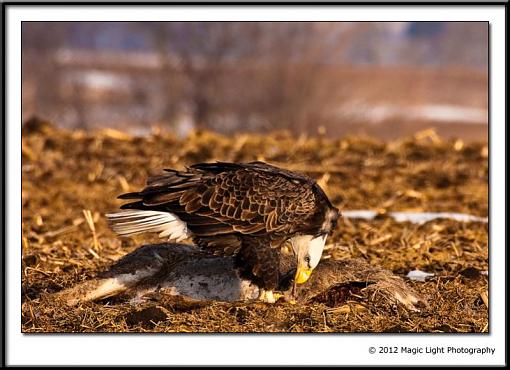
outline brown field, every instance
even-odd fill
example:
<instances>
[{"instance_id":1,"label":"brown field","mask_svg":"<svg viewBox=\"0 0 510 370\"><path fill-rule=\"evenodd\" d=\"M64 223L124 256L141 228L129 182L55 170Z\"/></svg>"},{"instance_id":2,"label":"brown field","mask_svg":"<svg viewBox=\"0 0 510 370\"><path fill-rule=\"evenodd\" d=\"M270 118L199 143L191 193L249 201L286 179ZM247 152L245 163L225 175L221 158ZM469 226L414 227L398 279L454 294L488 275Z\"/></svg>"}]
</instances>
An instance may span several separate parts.
<instances>
[{"instance_id":1,"label":"brown field","mask_svg":"<svg viewBox=\"0 0 510 370\"><path fill-rule=\"evenodd\" d=\"M195 132L183 141L163 131L144 138L138 138L108 129L90 132L60 130L47 123L33 120L24 125L22 137L22 231L23 235L22 302L22 332L33 332L469 332L474 333L489 332L488 311L488 277L481 273L488 270L488 225L484 223L463 223L450 220L435 220L421 225L397 222L385 216L385 212L400 210L461 212L484 217L488 216L488 151L486 142L466 142L442 139L431 131L387 142L362 136L345 136L335 140L322 137L294 137L284 131L264 135L240 134L228 138L208 132ZM333 309L321 302L305 305L246 303L215 303L204 305L183 305L161 301L151 301L134 306L116 298L69 308L51 300L51 294L74 285L96 275L122 256L140 246L158 240L144 235L122 240L108 229L104 213L116 210L122 202L115 198L122 193L136 190L143 186L148 175L157 173L164 168L180 168L198 161L235 161L262 160L308 174L317 179L335 205L342 210L365 209L379 210L380 216L373 221L342 219L337 230L328 240L328 255L333 259L362 258L372 265L387 269L402 277L414 269L435 273L434 277L424 282L406 282L428 301L428 306L419 312L411 312L391 304L371 304L352 297ZM87 222L84 215L89 212L93 222Z\"/></svg>"}]
</instances>

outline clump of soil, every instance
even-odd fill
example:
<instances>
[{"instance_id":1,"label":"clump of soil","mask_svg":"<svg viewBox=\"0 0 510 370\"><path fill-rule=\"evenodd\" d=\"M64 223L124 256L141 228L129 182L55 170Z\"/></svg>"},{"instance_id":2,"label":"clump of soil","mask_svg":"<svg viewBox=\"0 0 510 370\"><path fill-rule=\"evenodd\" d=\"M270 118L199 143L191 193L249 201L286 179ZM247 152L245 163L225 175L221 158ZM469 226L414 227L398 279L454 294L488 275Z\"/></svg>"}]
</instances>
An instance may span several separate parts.
<instances>
[{"instance_id":1,"label":"clump of soil","mask_svg":"<svg viewBox=\"0 0 510 370\"><path fill-rule=\"evenodd\" d=\"M488 152L486 143L465 143L424 134L389 142L363 137L349 137L333 140L322 137L295 137L283 131L265 135L243 134L227 137L204 131L196 131L183 140L161 130L143 138L108 129L91 132L59 130L50 123L34 120L23 127L22 146L22 266L22 332L440 332L488 332L488 224L475 222L465 223L448 220L435 220L423 224L399 223L384 215L389 211L461 212L483 217L488 216ZM373 265L389 270L402 277L415 268L435 275L424 282L406 281L417 293L428 298L429 306L417 313L390 303L371 303L370 296L362 295L356 286L339 286L337 291L310 304L221 303L193 304L156 298L133 306L118 297L81 304L71 309L63 302L48 299L49 295L93 277L124 255L141 245L161 241L149 235L121 239L109 230L104 214L118 209L121 203L117 195L142 188L148 176L167 168L180 169L195 162L216 160L229 161L261 160L292 170L303 172L317 179L335 205L341 209L376 209L380 216L373 220L342 219L335 233L329 238L325 258L337 259L361 258Z\"/></svg>"}]
</instances>

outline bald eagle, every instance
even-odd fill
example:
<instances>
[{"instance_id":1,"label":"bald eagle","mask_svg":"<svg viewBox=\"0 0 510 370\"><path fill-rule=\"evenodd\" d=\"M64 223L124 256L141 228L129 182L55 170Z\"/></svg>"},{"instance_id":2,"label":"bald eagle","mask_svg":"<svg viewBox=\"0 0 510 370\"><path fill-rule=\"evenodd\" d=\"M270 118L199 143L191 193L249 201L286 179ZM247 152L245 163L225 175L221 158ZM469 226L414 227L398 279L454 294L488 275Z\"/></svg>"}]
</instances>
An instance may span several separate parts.
<instances>
[{"instance_id":1,"label":"bald eagle","mask_svg":"<svg viewBox=\"0 0 510 370\"><path fill-rule=\"evenodd\" d=\"M275 302L273 291L279 284L278 267L283 245L289 241L296 259L295 285L305 283L319 262L327 237L335 228L340 214L317 183L311 178L261 162L239 163L218 162L194 164L183 171L167 169L165 174L150 177L145 188L140 191L120 195L119 199L137 199L120 207L126 211L107 215L111 228L122 237L145 232L156 232L170 240L179 241L189 238L202 249L219 256L233 256L242 277L251 281L260 288L259 299L266 302Z\"/></svg>"}]
</instances>

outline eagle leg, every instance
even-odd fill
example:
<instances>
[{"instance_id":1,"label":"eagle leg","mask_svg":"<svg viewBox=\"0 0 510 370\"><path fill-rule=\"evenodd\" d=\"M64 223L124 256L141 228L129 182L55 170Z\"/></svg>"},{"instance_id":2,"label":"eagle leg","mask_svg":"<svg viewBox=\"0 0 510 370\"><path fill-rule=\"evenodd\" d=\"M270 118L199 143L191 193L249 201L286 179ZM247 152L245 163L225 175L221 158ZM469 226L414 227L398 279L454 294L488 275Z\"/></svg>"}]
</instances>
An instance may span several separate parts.
<instances>
[{"instance_id":1,"label":"eagle leg","mask_svg":"<svg viewBox=\"0 0 510 370\"><path fill-rule=\"evenodd\" d=\"M249 280L259 287L259 300L274 303L276 300L273 291L277 289L279 284L279 266L280 252L278 248L271 248L269 239L258 237L242 236L242 246L238 254L236 255L235 264L239 270L241 277Z\"/></svg>"}]
</instances>

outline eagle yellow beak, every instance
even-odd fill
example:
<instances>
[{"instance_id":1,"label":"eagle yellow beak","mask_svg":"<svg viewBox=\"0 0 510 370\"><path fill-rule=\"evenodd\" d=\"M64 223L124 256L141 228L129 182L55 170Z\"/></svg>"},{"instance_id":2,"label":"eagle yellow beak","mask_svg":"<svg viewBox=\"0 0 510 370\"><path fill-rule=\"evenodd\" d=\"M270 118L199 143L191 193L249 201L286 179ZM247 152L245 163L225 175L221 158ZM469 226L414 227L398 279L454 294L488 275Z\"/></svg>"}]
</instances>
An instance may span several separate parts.
<instances>
[{"instance_id":1,"label":"eagle yellow beak","mask_svg":"<svg viewBox=\"0 0 510 370\"><path fill-rule=\"evenodd\" d=\"M297 268L296 274L294 279L297 284L302 284L306 282L309 278L312 273L313 269L307 268Z\"/></svg>"}]
</instances>

